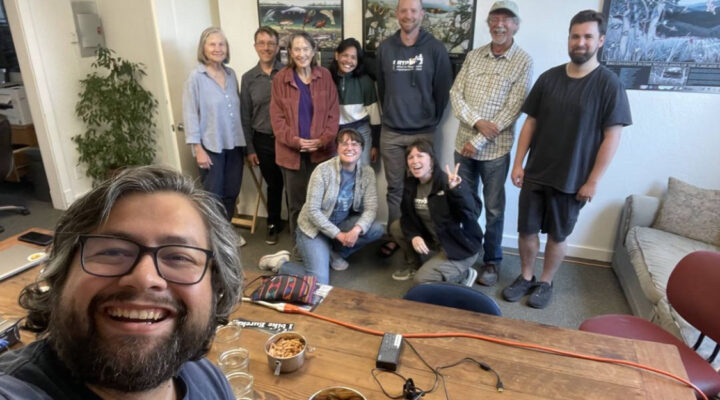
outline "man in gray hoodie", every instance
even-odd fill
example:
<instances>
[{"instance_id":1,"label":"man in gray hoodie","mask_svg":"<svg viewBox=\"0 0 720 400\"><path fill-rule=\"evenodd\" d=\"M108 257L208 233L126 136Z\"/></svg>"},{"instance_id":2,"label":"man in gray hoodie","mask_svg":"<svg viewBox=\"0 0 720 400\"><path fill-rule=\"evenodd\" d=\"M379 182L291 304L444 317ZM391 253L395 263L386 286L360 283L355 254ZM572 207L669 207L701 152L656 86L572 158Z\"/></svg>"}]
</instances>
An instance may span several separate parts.
<instances>
[{"instance_id":1,"label":"man in gray hoodie","mask_svg":"<svg viewBox=\"0 0 720 400\"><path fill-rule=\"evenodd\" d=\"M441 119L449 98L449 91L452 84L452 72L447 51L442 43L421 27L424 16L421 0L399 0L396 10L396 14L400 28L396 33L381 43L377 53L378 72L377 77L379 95L382 106L383 114L380 148L387 182L388 225L400 217L400 204L405 174L405 150L408 145L416 140L425 140L432 144L435 130Z\"/></svg>"}]
</instances>

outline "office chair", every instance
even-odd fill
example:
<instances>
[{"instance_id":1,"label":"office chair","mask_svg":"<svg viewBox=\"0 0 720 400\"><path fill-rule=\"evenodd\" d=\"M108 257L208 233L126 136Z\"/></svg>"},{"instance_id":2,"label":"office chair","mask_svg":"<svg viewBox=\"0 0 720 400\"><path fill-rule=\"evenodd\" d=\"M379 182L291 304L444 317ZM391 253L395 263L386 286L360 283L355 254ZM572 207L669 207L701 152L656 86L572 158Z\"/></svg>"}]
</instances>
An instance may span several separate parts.
<instances>
[{"instance_id":1,"label":"office chair","mask_svg":"<svg viewBox=\"0 0 720 400\"><path fill-rule=\"evenodd\" d=\"M695 352L706 336L720 344L720 321L717 312L720 297L720 253L708 251L697 251L689 254L680 260L668 279L667 290L667 298L672 308L689 323L699 330L701 334L694 346L690 348L680 339L645 319L629 315L604 315L591 318L583 322L579 329L585 331L605 334L618 337L651 341L673 345L677 347L690 381L711 398L720 392L720 376L710 364L716 356L720 347L716 346L714 352L707 361Z\"/></svg>"},{"instance_id":2,"label":"office chair","mask_svg":"<svg viewBox=\"0 0 720 400\"><path fill-rule=\"evenodd\" d=\"M404 299L478 312L497 316L501 316L501 310L495 301L491 298L483 293L466 286L462 285L444 282L425 282L417 285L413 287L405 294Z\"/></svg>"},{"instance_id":3,"label":"office chair","mask_svg":"<svg viewBox=\"0 0 720 400\"><path fill-rule=\"evenodd\" d=\"M0 115L0 180L3 180L10 175L13 170L14 162L11 133L11 127L9 122L5 116ZM0 205L0 211L15 211L25 215L31 214L30 212L25 206L9 205ZM0 232L4 232L4 228L0 226Z\"/></svg>"}]
</instances>

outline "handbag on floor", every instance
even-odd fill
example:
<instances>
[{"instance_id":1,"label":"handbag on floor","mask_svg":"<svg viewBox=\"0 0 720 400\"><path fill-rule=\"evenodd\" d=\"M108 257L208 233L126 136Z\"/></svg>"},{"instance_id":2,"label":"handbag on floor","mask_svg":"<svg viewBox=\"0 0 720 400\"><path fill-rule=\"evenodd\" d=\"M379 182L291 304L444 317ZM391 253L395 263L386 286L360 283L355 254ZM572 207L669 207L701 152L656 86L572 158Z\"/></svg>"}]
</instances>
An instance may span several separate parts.
<instances>
[{"instance_id":1,"label":"handbag on floor","mask_svg":"<svg viewBox=\"0 0 720 400\"><path fill-rule=\"evenodd\" d=\"M262 276L250 282L247 286L248 287L254 282L259 279L261 284L254 290L250 297L254 301L281 301L290 303L309 304L314 304L313 299L313 295L317 285L317 277L313 276L298 276L279 274L278 275Z\"/></svg>"}]
</instances>

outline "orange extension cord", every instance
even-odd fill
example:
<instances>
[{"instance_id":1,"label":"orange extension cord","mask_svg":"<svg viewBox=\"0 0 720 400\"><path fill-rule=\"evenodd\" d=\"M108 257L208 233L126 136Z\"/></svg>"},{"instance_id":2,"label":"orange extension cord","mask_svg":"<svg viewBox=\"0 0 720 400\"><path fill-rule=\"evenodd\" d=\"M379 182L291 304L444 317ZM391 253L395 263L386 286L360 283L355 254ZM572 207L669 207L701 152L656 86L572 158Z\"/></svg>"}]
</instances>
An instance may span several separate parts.
<instances>
[{"instance_id":1,"label":"orange extension cord","mask_svg":"<svg viewBox=\"0 0 720 400\"><path fill-rule=\"evenodd\" d=\"M601 362L628 366L657 373L678 381L694 389L705 400L709 398L696 386L689 381L671 373L649 366L631 361L587 355L533 344L509 340L501 339L483 335L460 332L447 332L445 333L425 333L403 334L403 338L431 338L454 337L462 337L481 340L504 345L541 351L552 353L564 356ZM262 302L256 302L285 313L292 313L305 315L329 322L371 335L383 336L384 332L348 323L314 313L291 304L278 305Z\"/></svg>"}]
</instances>

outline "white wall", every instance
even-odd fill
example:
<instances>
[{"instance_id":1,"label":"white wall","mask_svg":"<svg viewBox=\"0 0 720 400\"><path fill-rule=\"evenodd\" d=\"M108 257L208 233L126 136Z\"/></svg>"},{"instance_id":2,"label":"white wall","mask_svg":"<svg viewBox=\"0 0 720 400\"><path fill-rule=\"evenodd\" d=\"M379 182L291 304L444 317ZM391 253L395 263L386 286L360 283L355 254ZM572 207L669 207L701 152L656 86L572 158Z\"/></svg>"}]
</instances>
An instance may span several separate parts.
<instances>
[{"instance_id":1,"label":"white wall","mask_svg":"<svg viewBox=\"0 0 720 400\"><path fill-rule=\"evenodd\" d=\"M78 165L78 156L71 138L84 130L84 125L75 115L74 110L80 88L79 81L92 71L91 64L95 57L81 58L79 49L70 0L60 0L49 2L38 0L7 0L6 5L14 40L27 89L30 106L50 187L54 207L64 209L91 187L91 180L85 176L83 167ZM171 116L168 108L159 40L156 31L153 3L146 0L114 1L100 0L95 3L106 34L106 45L117 52L121 57L145 64L148 75L143 82L144 86L152 92L159 101L157 127L157 159L159 163L179 167L177 147L174 143L170 127Z\"/></svg>"},{"instance_id":2,"label":"white wall","mask_svg":"<svg viewBox=\"0 0 720 400\"><path fill-rule=\"evenodd\" d=\"M156 21L155 8L152 1L144 0L96 0L105 33L106 46L115 51L116 55L134 62L143 64L147 75L142 78L141 83L144 88L152 92L158 102L156 125L156 163L179 169L180 165L179 153L172 128L173 120L171 109L169 102L161 43Z\"/></svg>"},{"instance_id":3,"label":"white wall","mask_svg":"<svg viewBox=\"0 0 720 400\"><path fill-rule=\"evenodd\" d=\"M713 113L720 109L720 95L685 93L665 93L653 91L628 91L634 124L624 130L620 148L599 186L597 196L582 211L573 235L569 239L568 255L600 260L610 260L620 208L626 196L635 193L659 195L663 192L668 176L674 176L699 186L720 189L720 136L715 131L717 123ZM516 37L517 43L534 57L534 78L551 67L567 62L567 36L569 21L576 12L587 8L602 9L602 0L517 0L522 20ZM256 5L229 0L219 0L221 24L228 35L234 54L233 68L240 74L254 65L257 59L252 46L252 34L258 25ZM519 191L508 180L506 184L507 199L504 246L517 247L517 202ZM442 163L451 163L454 141L458 124L449 109L440 127L442 139L437 144ZM362 38L361 0L346 0L344 13L345 37ZM475 39L475 47L488 42L490 38L484 21L493 0L478 0ZM379 190L384 193L385 182L381 172L378 177ZM383 208L379 214L383 219L387 216ZM522 115L517 126L518 131L524 119ZM243 184L243 192L250 189L250 185Z\"/></svg>"},{"instance_id":4,"label":"white wall","mask_svg":"<svg viewBox=\"0 0 720 400\"><path fill-rule=\"evenodd\" d=\"M74 108L80 87L79 82L90 70L91 58L81 59L69 0L47 2L42 0L6 0L5 4L24 80L35 127L51 192L53 204L56 208L65 208L76 198L76 194L85 192L92 183L77 166L77 152L70 138L84 130L81 122L75 117Z\"/></svg>"}]
</instances>

